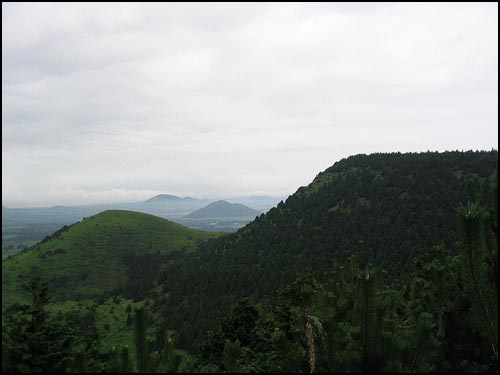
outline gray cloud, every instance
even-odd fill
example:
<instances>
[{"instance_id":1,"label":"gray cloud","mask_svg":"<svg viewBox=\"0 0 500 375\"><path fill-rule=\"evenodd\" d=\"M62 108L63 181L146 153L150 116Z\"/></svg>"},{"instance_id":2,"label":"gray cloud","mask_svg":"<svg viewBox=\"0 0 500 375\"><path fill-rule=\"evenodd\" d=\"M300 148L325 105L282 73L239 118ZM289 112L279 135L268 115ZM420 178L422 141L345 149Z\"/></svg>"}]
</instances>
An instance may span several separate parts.
<instances>
[{"instance_id":1,"label":"gray cloud","mask_svg":"<svg viewBox=\"0 0 500 375\"><path fill-rule=\"evenodd\" d=\"M203 197L217 197L250 194L289 194L339 159L355 153L498 148L498 4L351 4L347 3L285 4L114 4L3 4L2 11L2 203L8 206L67 204L139 200L160 192Z\"/></svg>"}]
</instances>

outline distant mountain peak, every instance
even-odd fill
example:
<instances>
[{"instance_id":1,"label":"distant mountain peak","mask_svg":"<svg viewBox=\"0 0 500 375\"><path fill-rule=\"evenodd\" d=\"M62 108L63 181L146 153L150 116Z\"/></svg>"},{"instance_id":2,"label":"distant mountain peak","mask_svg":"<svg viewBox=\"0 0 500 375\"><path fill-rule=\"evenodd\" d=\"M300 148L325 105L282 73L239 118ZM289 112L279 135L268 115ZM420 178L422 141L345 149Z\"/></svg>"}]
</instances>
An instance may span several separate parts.
<instances>
[{"instance_id":1,"label":"distant mountain peak","mask_svg":"<svg viewBox=\"0 0 500 375\"><path fill-rule=\"evenodd\" d=\"M227 206L231 205L231 203L224 200L218 200L216 201L211 203L210 205L215 206L222 206L227 205Z\"/></svg>"},{"instance_id":2,"label":"distant mountain peak","mask_svg":"<svg viewBox=\"0 0 500 375\"><path fill-rule=\"evenodd\" d=\"M145 201L146 202L165 201L170 200L168 201L176 200L180 200L181 198L177 196L173 195L165 194L159 194Z\"/></svg>"},{"instance_id":3,"label":"distant mountain peak","mask_svg":"<svg viewBox=\"0 0 500 375\"><path fill-rule=\"evenodd\" d=\"M187 218L194 218L198 219L211 218L234 217L253 217L258 216L260 212L246 206L242 204L236 203L232 203L222 200L217 201L213 202L204 207L185 216Z\"/></svg>"}]
</instances>

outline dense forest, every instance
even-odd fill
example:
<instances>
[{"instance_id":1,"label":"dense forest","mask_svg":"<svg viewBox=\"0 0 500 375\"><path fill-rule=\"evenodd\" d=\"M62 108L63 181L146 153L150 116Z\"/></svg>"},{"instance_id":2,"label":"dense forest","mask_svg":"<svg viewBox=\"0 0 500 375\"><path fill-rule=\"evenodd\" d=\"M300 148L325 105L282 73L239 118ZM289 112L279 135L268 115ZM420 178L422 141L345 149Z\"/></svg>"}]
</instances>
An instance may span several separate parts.
<instances>
[{"instance_id":1,"label":"dense forest","mask_svg":"<svg viewBox=\"0 0 500 375\"><path fill-rule=\"evenodd\" d=\"M26 299L3 307L2 330L2 370L8 372L388 372L498 372L498 152L464 152L356 155L340 161L317 176L312 183L235 233L198 242L196 250L169 252L134 253L132 247L122 258L128 273L124 284L85 296L95 299L94 307L55 312L50 310L51 299L64 300L63 284L56 289L41 275L24 281ZM97 323L96 308L105 298L132 300L124 312L133 340L129 347L118 342L111 348L105 346ZM36 246L3 262L3 273L9 263L31 258L27 254L39 252ZM155 277L144 280L153 270ZM51 254L56 261L62 254ZM49 244L59 238L47 238Z\"/></svg>"},{"instance_id":2,"label":"dense forest","mask_svg":"<svg viewBox=\"0 0 500 375\"><path fill-rule=\"evenodd\" d=\"M199 251L187 255L183 260L167 264L159 277L157 293L153 295L155 312L166 329L176 328L181 346L191 349L198 345L205 332L211 328L238 298L254 296L255 300L273 302L276 298L276 291L309 268L314 276L322 281L335 262L347 260L361 245L375 266L386 268L389 278L395 280L408 278L414 256L422 255L437 245L445 246L452 254L457 254L458 229L457 210L460 204L478 200L483 206L490 205L492 184L497 167L498 152L487 152L464 152L356 155L342 160L318 175L310 185L300 188L286 200L237 232L202 244Z\"/></svg>"}]
</instances>

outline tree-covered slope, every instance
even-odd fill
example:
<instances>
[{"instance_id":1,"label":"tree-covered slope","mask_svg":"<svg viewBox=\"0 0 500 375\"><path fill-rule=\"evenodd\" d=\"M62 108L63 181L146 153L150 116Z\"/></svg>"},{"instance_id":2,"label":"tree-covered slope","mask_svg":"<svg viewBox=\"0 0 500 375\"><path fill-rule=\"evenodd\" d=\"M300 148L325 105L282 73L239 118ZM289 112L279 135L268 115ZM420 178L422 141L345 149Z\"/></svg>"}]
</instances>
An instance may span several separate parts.
<instances>
[{"instance_id":1,"label":"tree-covered slope","mask_svg":"<svg viewBox=\"0 0 500 375\"><path fill-rule=\"evenodd\" d=\"M242 204L236 203L231 203L221 200L208 204L208 205L185 216L185 218L198 219L220 218L239 217L256 217L259 213L259 212Z\"/></svg>"},{"instance_id":2,"label":"tree-covered slope","mask_svg":"<svg viewBox=\"0 0 500 375\"><path fill-rule=\"evenodd\" d=\"M167 266L160 276L162 291L157 295L156 310L164 320L164 326L178 330L183 344L189 345L208 329L237 297L254 296L260 299L273 299L274 291L282 285L295 279L296 275L309 268L318 276L329 270L335 260L345 259L361 245L374 262L388 269L390 277L396 278L403 270L407 269L411 259L441 242L452 250L457 240L456 210L459 203L470 199L473 191L481 201L489 197L490 181L498 166L498 152L460 152L356 155L342 160L318 175L310 185L301 188L284 202L259 217L236 233L202 244L201 251L187 256L173 266Z\"/></svg>"},{"instance_id":3,"label":"tree-covered slope","mask_svg":"<svg viewBox=\"0 0 500 375\"><path fill-rule=\"evenodd\" d=\"M112 210L87 218L80 222L60 230L29 249L2 262L2 303L4 307L18 301L23 301L25 296L20 289L20 284L29 279L32 275L40 273L50 282L52 297L57 300L92 298L103 294L124 285L128 281L151 279L151 273L159 269L160 263L176 257L181 253L195 249L199 241L218 236L218 234L194 230L152 215L129 211Z\"/></svg>"}]
</instances>

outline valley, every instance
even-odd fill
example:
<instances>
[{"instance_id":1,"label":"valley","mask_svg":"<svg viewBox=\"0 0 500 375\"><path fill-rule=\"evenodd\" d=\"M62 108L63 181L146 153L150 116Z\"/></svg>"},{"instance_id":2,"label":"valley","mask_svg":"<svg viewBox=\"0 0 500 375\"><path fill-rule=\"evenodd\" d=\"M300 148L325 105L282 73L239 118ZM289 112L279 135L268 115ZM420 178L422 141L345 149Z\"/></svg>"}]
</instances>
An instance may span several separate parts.
<instances>
[{"instance_id":1,"label":"valley","mask_svg":"<svg viewBox=\"0 0 500 375\"><path fill-rule=\"evenodd\" d=\"M317 334L344 340L350 336L341 329L356 329L359 316L371 327L377 311L387 310L382 320L388 322L372 340L393 340L395 336L413 335L410 322L425 331L429 340L417 370L436 369L457 370L446 361L435 365L433 353L440 345L454 345L456 339L450 332L439 335L433 331L434 324L445 324L465 332L469 329L454 315L460 303L453 295L471 298L467 288L460 289L460 273L455 273L453 264L464 262L461 255L467 240L460 235L460 215L470 215L481 206L489 209L479 216L488 221L486 212L494 213L490 199L497 183L498 152L464 152L355 155L337 162L291 196L233 233L196 230L153 215L126 210L107 210L62 228L20 253L2 261L2 309L7 316L16 316L30 300L30 293L21 286L34 277L47 282L51 303L47 305L48 314L62 322L80 316L82 333L95 332L94 344L99 343L101 353L113 353L114 348L127 348L127 358L141 367L136 340L138 319L144 313L148 314L144 328L152 349L168 348L165 340L175 340L176 366L193 366L192 370L206 371L210 368L238 369L248 371L304 371L307 367L305 349L309 344L301 342L301 318L316 319L326 332ZM324 356L333 351L340 355L335 345L319 350L318 367L339 371L412 370L413 364L384 350L380 343L371 347L383 360L363 352L367 362L362 364L353 357L350 362L328 361ZM242 217L217 218L220 213L238 215L251 209L219 201L177 219L193 227L244 221ZM239 358L233 368L224 361L232 345L253 355ZM481 344L484 366L491 366L487 346L492 339L487 332L478 327L485 342ZM370 298L375 309L361 314L357 308L367 302L362 298ZM360 292L372 278L376 292L365 297ZM442 298L455 307L449 310L436 299L439 293L446 293ZM280 353L280 345L288 345L298 352ZM414 299L413 293L431 293L426 299ZM405 348L412 354L421 343L415 342ZM482 278L485 293L491 293L490 282ZM451 360L461 351L439 354ZM437 268L445 271L447 280L433 273ZM446 309L447 320L436 312L435 308ZM429 277L429 284L422 290L418 283ZM404 316L394 315L396 307L407 311ZM350 345L357 345L362 338L355 334ZM143 365L150 370L161 365L151 362ZM475 303L473 298L464 308L468 311ZM491 234L481 234L490 245Z\"/></svg>"},{"instance_id":2,"label":"valley","mask_svg":"<svg viewBox=\"0 0 500 375\"><path fill-rule=\"evenodd\" d=\"M191 218L188 215L209 205L212 201L208 199L182 198L170 195L159 195L142 202L93 205L81 206L60 206L41 208L12 208L2 207L2 258L13 255L34 244L64 226L72 224L85 218L107 210L128 210L150 214L173 221L194 229L216 232L234 232L254 219L256 214L267 211L279 202L282 198L261 196L253 197L241 197L237 199L253 205L262 211L253 210L254 215L246 213L228 214L223 211L214 211L211 216Z\"/></svg>"}]
</instances>

